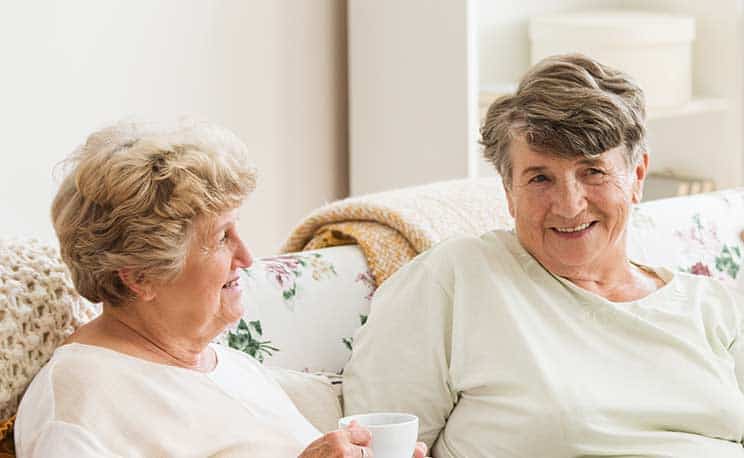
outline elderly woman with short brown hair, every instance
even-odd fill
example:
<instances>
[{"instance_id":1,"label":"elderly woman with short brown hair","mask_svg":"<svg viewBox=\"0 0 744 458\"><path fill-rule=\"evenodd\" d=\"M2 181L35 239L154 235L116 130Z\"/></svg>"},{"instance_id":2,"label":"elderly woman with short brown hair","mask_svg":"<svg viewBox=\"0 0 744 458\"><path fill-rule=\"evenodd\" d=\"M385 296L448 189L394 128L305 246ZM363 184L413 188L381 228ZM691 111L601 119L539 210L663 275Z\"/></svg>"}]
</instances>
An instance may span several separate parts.
<instances>
[{"instance_id":1,"label":"elderly woman with short brown hair","mask_svg":"<svg viewBox=\"0 0 744 458\"><path fill-rule=\"evenodd\" d=\"M210 342L242 314L239 270L251 265L253 259L238 234L238 209L255 184L255 170L248 164L246 146L228 130L205 123L188 121L171 128L126 122L94 133L69 161L69 172L53 202L52 215L64 262L69 266L77 291L92 302L102 302L102 315L77 330L33 380L20 405L16 426L16 446L19 457L189 456L314 457L369 457L369 432L355 424L346 429L321 435L301 414L260 364L245 354Z\"/></svg>"},{"instance_id":2,"label":"elderly woman with short brown hair","mask_svg":"<svg viewBox=\"0 0 744 458\"><path fill-rule=\"evenodd\" d=\"M514 93L496 100L489 109L481 133L486 156L501 174L515 230L447 240L420 256L385 282L375 294L367 323L356 336L353 356L345 371L344 392L346 413L375 410L402 410L419 414L421 438L429 444L434 458L623 456L744 457L744 346L742 342L742 299L715 280L634 263L626 254L627 225L632 206L640 201L648 165L643 93L625 74L580 55L549 57L529 70Z\"/></svg>"}]
</instances>

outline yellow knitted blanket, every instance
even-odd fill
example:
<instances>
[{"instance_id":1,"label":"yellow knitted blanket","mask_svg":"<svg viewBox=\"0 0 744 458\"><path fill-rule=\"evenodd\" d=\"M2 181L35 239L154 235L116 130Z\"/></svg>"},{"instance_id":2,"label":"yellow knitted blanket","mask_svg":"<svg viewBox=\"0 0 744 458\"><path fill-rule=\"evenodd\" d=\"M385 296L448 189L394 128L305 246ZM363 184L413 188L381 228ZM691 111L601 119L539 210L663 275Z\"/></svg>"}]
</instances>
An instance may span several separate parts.
<instances>
[{"instance_id":1,"label":"yellow knitted blanket","mask_svg":"<svg viewBox=\"0 0 744 458\"><path fill-rule=\"evenodd\" d=\"M282 248L283 253L347 244L358 244L365 256L376 284L380 284L399 268L415 256L443 240L456 235L479 235L490 230L511 227L512 221L508 211L503 187L499 178L479 178L448 181L349 198L326 205L312 212L294 229Z\"/></svg>"}]
</instances>

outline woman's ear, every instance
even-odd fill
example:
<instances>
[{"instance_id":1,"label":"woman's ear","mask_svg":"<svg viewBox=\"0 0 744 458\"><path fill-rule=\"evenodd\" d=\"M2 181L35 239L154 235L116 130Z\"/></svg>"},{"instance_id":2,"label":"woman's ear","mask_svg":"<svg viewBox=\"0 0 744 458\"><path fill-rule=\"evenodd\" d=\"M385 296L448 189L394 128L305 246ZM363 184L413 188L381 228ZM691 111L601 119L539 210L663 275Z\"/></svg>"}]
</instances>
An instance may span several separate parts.
<instances>
[{"instance_id":1,"label":"woman's ear","mask_svg":"<svg viewBox=\"0 0 744 458\"><path fill-rule=\"evenodd\" d=\"M633 186L632 202L636 204L641 202L643 193L643 187L645 179L647 175L649 161L649 157L648 153L644 151L641 158L635 166L633 174L634 181Z\"/></svg>"},{"instance_id":2,"label":"woman's ear","mask_svg":"<svg viewBox=\"0 0 744 458\"><path fill-rule=\"evenodd\" d=\"M511 187L506 185L502 180L502 184L505 192L505 196L507 201L508 211L513 219L515 215L514 210L513 198L511 192Z\"/></svg>"},{"instance_id":3,"label":"woman's ear","mask_svg":"<svg viewBox=\"0 0 744 458\"><path fill-rule=\"evenodd\" d=\"M118 275L120 279L139 299L147 302L155 298L155 294L151 285L147 282L143 273L141 272L135 272L134 270L127 268L123 268L118 271Z\"/></svg>"}]
</instances>

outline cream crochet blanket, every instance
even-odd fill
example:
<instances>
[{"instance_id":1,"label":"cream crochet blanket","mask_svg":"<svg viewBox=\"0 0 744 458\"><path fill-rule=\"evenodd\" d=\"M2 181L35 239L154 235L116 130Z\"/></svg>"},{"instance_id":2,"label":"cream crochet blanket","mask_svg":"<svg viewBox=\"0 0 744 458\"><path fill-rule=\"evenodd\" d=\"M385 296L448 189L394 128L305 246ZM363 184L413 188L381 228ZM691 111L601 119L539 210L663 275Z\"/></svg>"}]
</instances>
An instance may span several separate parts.
<instances>
[{"instance_id":1,"label":"cream crochet blanket","mask_svg":"<svg viewBox=\"0 0 744 458\"><path fill-rule=\"evenodd\" d=\"M346 199L323 206L310 214L294 229L282 248L284 253L347 244L358 244L364 253L377 286L417 254L426 250L440 241L455 235L479 235L490 230L510 227L512 223L508 210L501 180L497 178L483 178L446 181Z\"/></svg>"},{"instance_id":2,"label":"cream crochet blanket","mask_svg":"<svg viewBox=\"0 0 744 458\"><path fill-rule=\"evenodd\" d=\"M16 411L21 395L33 377L47 361L57 346L78 327L98 314L98 308L80 297L74 289L68 272L55 249L33 240L0 240L0 421L11 417Z\"/></svg>"}]
</instances>

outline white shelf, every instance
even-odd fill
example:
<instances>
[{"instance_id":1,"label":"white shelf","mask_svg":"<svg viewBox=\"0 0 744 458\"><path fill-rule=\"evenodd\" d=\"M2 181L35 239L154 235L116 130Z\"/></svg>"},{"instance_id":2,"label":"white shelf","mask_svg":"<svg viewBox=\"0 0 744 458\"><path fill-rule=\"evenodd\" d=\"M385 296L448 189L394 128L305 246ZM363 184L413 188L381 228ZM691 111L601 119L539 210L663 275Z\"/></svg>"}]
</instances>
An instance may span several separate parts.
<instances>
[{"instance_id":1,"label":"white shelf","mask_svg":"<svg viewBox=\"0 0 744 458\"><path fill-rule=\"evenodd\" d=\"M669 108L652 108L648 110L647 117L649 121L653 120L668 119L712 113L721 112L725 112L728 108L728 103L726 99L720 98L694 98L684 106Z\"/></svg>"}]
</instances>

